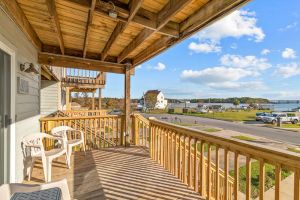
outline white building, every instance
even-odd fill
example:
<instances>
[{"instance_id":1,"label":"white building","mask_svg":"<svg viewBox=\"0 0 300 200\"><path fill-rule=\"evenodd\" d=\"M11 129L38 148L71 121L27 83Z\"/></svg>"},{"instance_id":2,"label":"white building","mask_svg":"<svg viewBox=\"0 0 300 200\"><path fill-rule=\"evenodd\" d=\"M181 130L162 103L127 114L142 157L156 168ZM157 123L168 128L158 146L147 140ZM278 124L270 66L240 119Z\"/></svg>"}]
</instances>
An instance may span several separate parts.
<instances>
[{"instance_id":1,"label":"white building","mask_svg":"<svg viewBox=\"0 0 300 200\"><path fill-rule=\"evenodd\" d=\"M147 102L147 96L149 95L153 95L153 99L154 98L156 99L156 103L155 104L154 109L164 109L166 108L168 103L167 100L166 101L164 95L161 91L157 90L149 90L144 94L143 101L145 97L145 101L141 103L145 104L145 107L151 107L149 106L150 102Z\"/></svg>"}]
</instances>

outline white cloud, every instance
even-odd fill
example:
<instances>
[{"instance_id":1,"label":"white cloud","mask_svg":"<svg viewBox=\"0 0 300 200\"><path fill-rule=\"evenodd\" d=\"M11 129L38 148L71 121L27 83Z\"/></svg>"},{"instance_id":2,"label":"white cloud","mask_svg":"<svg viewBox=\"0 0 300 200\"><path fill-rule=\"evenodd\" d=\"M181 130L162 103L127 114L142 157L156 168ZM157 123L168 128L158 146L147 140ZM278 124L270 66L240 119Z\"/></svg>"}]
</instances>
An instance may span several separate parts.
<instances>
[{"instance_id":1,"label":"white cloud","mask_svg":"<svg viewBox=\"0 0 300 200\"><path fill-rule=\"evenodd\" d=\"M282 57L287 59L292 58L290 59L296 58L296 53L293 49L289 48L285 48L285 49L282 53Z\"/></svg>"},{"instance_id":2,"label":"white cloud","mask_svg":"<svg viewBox=\"0 0 300 200\"><path fill-rule=\"evenodd\" d=\"M137 67L136 65L136 69L141 69L142 67L142 65L138 65Z\"/></svg>"},{"instance_id":3,"label":"white cloud","mask_svg":"<svg viewBox=\"0 0 300 200\"><path fill-rule=\"evenodd\" d=\"M263 71L271 67L272 66L268 61L266 58L258 58L255 56L250 56L252 55L246 56L244 56L227 54L221 57L221 64L225 66L239 68L244 68L258 73L258 71Z\"/></svg>"},{"instance_id":4,"label":"white cloud","mask_svg":"<svg viewBox=\"0 0 300 200\"><path fill-rule=\"evenodd\" d=\"M279 65L277 69L275 70L274 74L280 76L282 76L284 78L288 78L294 76L300 75L300 68L297 63L292 63L284 65Z\"/></svg>"},{"instance_id":5,"label":"white cloud","mask_svg":"<svg viewBox=\"0 0 300 200\"><path fill-rule=\"evenodd\" d=\"M261 55L266 55L270 53L271 51L268 49L264 49L261 51Z\"/></svg>"},{"instance_id":6,"label":"white cloud","mask_svg":"<svg viewBox=\"0 0 300 200\"><path fill-rule=\"evenodd\" d=\"M279 29L281 31L286 31L290 29L292 29L296 27L297 27L298 23L299 22L293 22L293 23L286 25L286 26Z\"/></svg>"},{"instance_id":7,"label":"white cloud","mask_svg":"<svg viewBox=\"0 0 300 200\"><path fill-rule=\"evenodd\" d=\"M256 42L260 42L264 39L265 35L262 29L256 25L257 21L255 14L255 12L251 12L243 10L235 11L226 17L218 21L210 26L204 30L196 34L193 38L198 39L198 45L193 44L194 47L198 46L203 47L208 47L213 45L220 48L217 49L221 51L220 43L221 39L229 37L240 38L244 36L248 37L249 40L253 40ZM217 51L205 51L208 52L219 52ZM215 50L214 47L210 49ZM202 52L198 50L197 53ZM195 50L194 48L190 50Z\"/></svg>"},{"instance_id":8,"label":"white cloud","mask_svg":"<svg viewBox=\"0 0 300 200\"><path fill-rule=\"evenodd\" d=\"M158 71L163 71L166 67L166 65L162 63L159 62L156 66L155 66L152 68Z\"/></svg>"},{"instance_id":9,"label":"white cloud","mask_svg":"<svg viewBox=\"0 0 300 200\"><path fill-rule=\"evenodd\" d=\"M264 96L266 96L268 98L279 100L288 100L286 99L292 100L296 100L300 99L300 90L290 90L288 91L277 91L264 94Z\"/></svg>"},{"instance_id":10,"label":"white cloud","mask_svg":"<svg viewBox=\"0 0 300 200\"><path fill-rule=\"evenodd\" d=\"M181 75L181 78L190 82L197 83L207 83L205 84L217 83L228 82L237 81L244 77L249 76L253 76L254 74L250 71L248 71L244 69L236 68L216 67L211 67L213 68L208 68L201 70L184 70Z\"/></svg>"},{"instance_id":11,"label":"white cloud","mask_svg":"<svg viewBox=\"0 0 300 200\"><path fill-rule=\"evenodd\" d=\"M198 44L194 42L193 42L189 44L189 49L196 53L207 53L216 52L220 52L222 48L217 44L215 43L210 42L208 43L198 43Z\"/></svg>"},{"instance_id":12,"label":"white cloud","mask_svg":"<svg viewBox=\"0 0 300 200\"><path fill-rule=\"evenodd\" d=\"M221 84L213 83L209 83L208 86L214 89L227 90L241 90L239 89L248 90L264 90L268 88L262 83L264 82L258 81L250 81L248 82L224 82Z\"/></svg>"}]
</instances>

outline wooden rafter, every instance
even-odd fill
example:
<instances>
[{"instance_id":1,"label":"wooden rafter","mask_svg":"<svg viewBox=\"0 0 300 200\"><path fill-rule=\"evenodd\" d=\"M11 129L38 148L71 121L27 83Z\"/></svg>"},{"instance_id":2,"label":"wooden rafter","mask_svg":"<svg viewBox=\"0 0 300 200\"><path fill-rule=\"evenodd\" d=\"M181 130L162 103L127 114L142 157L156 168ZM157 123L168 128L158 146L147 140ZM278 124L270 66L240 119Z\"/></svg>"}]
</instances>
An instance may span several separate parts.
<instances>
[{"instance_id":1,"label":"wooden rafter","mask_svg":"<svg viewBox=\"0 0 300 200\"><path fill-rule=\"evenodd\" d=\"M184 21L180 25L181 37L177 39L164 37L159 40L133 58L132 62L134 66L138 65L161 52L165 50L169 47L183 40L191 35L196 32L204 28L208 25L225 16L229 14L251 0L228 0L224 1L216 0L211 0L191 16Z\"/></svg>"},{"instance_id":2,"label":"wooden rafter","mask_svg":"<svg viewBox=\"0 0 300 200\"><path fill-rule=\"evenodd\" d=\"M55 0L46 0L46 3L50 16L55 32L56 32L60 47L62 55L63 53L64 55L64 43L59 21L56 9Z\"/></svg>"},{"instance_id":3,"label":"wooden rafter","mask_svg":"<svg viewBox=\"0 0 300 200\"><path fill-rule=\"evenodd\" d=\"M164 7L157 15L156 28L155 30L149 30L145 28L128 46L124 49L118 57L118 63L122 62L128 55L132 52L148 38L154 33L156 32L166 25L171 19L173 17L184 7L193 0L170 0Z\"/></svg>"},{"instance_id":4,"label":"wooden rafter","mask_svg":"<svg viewBox=\"0 0 300 200\"><path fill-rule=\"evenodd\" d=\"M82 69L89 70L97 71L108 72L123 74L125 73L125 65L121 64L113 63L102 61L76 57L71 56L61 55L46 53L39 53L38 56L38 60L39 64L51 65L54 66L60 67L64 67L68 68L68 67L72 66L72 68Z\"/></svg>"},{"instance_id":5,"label":"wooden rafter","mask_svg":"<svg viewBox=\"0 0 300 200\"><path fill-rule=\"evenodd\" d=\"M117 39L119 35L123 33L123 32L132 20L138 11L142 4L143 0L131 0L129 3L129 14L128 19L126 23L121 21L118 22L107 43L104 49L101 54L101 60L105 60L106 57L108 52L113 44Z\"/></svg>"},{"instance_id":6,"label":"wooden rafter","mask_svg":"<svg viewBox=\"0 0 300 200\"><path fill-rule=\"evenodd\" d=\"M147 10L140 8L134 16L131 21L136 23L145 28L153 30L156 30L156 23L153 23L153 18L150 16L156 16L156 14ZM128 19L130 15L130 11L127 4L124 4L120 5L116 5L115 8L119 15L117 19L119 21L121 21L127 23ZM95 14L108 16L108 10L111 9L111 4L102 0L97 0L96 5L96 7L94 12ZM178 38L179 36L179 29L175 28L173 23L169 23L164 27L158 31L158 33L172 37ZM90 7L90 5L89 1L83 0L82 1L76 0L67 0L75 4L88 8ZM179 24L175 25L175 26L179 26ZM142 0L138 0L136 1L140 1Z\"/></svg>"},{"instance_id":7,"label":"wooden rafter","mask_svg":"<svg viewBox=\"0 0 300 200\"><path fill-rule=\"evenodd\" d=\"M88 44L89 36L91 29L92 22L94 14L94 12L96 4L96 0L92 0L91 5L89 11L89 12L86 28L84 43L83 54L84 59L86 56L87 48Z\"/></svg>"},{"instance_id":8,"label":"wooden rafter","mask_svg":"<svg viewBox=\"0 0 300 200\"><path fill-rule=\"evenodd\" d=\"M10 16L19 27L22 31L27 37L32 44L39 50L41 50L42 44L38 36L32 27L24 13L16 1L17 0L0 0L0 5Z\"/></svg>"}]
</instances>

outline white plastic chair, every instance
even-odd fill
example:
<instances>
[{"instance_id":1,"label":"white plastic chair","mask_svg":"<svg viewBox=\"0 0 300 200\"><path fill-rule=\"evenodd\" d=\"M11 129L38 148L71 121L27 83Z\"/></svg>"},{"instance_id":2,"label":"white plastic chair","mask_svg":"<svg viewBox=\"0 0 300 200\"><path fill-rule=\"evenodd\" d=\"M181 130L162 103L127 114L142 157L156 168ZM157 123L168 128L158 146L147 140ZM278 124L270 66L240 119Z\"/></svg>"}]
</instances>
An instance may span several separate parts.
<instances>
[{"instance_id":1,"label":"white plastic chair","mask_svg":"<svg viewBox=\"0 0 300 200\"><path fill-rule=\"evenodd\" d=\"M58 126L60 127L56 127L51 130L51 134L57 137L61 137L66 142L67 146L67 162L70 169L71 164L70 166L72 152L72 148L75 146L80 145L83 149L84 153L85 151L84 138L84 134L82 131L74 129L68 126ZM71 132L80 133L80 138L77 138L77 134L75 134L75 139L68 139L68 133L73 133Z\"/></svg>"},{"instance_id":2,"label":"white plastic chair","mask_svg":"<svg viewBox=\"0 0 300 200\"><path fill-rule=\"evenodd\" d=\"M41 158L42 160L43 170L46 183L51 181L51 173L52 163L53 159L57 158L62 155L66 153L66 162L67 160L67 151L66 144L63 140L63 139L59 137L55 137L49 134L43 133L37 133L29 135L28 135L23 138L22 142L24 154L24 156L32 158L31 159L31 164L29 169L28 178L29 182L31 177L33 167L36 160ZM48 151L45 151L45 149L43 143L43 138L47 138L61 141L62 145L61 144L61 148L55 148Z\"/></svg>"},{"instance_id":3,"label":"white plastic chair","mask_svg":"<svg viewBox=\"0 0 300 200\"><path fill-rule=\"evenodd\" d=\"M62 200L71 200L70 194L68 186L67 181L68 180L64 179L59 181L38 185L39 184L22 184L18 183L4 184L0 186L0 188L1 200L10 200L11 196L15 193L20 192L33 192L47 189L51 188L56 187L60 188L62 193Z\"/></svg>"}]
</instances>

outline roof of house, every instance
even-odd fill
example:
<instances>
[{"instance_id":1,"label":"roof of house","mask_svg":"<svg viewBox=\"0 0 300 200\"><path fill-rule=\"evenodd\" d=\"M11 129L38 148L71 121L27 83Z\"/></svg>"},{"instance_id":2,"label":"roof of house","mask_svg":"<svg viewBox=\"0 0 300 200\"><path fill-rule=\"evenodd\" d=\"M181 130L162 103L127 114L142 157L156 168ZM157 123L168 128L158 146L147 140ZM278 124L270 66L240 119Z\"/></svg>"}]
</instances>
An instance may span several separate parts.
<instances>
[{"instance_id":1,"label":"roof of house","mask_svg":"<svg viewBox=\"0 0 300 200\"><path fill-rule=\"evenodd\" d=\"M156 90L149 90L144 94L147 95L152 94L157 95L162 91Z\"/></svg>"}]
</instances>

